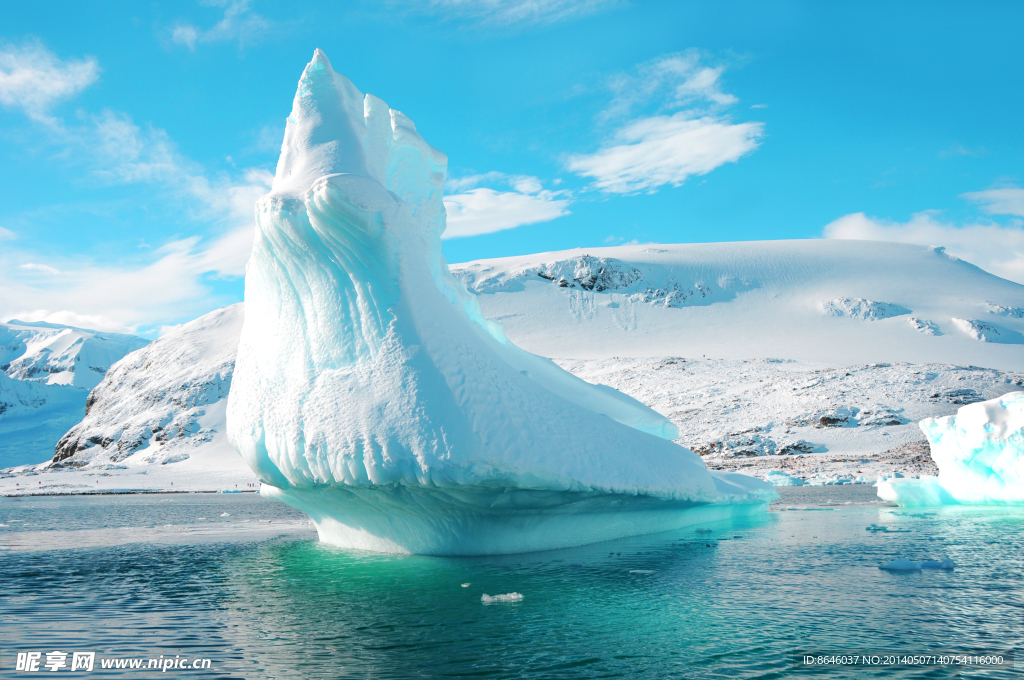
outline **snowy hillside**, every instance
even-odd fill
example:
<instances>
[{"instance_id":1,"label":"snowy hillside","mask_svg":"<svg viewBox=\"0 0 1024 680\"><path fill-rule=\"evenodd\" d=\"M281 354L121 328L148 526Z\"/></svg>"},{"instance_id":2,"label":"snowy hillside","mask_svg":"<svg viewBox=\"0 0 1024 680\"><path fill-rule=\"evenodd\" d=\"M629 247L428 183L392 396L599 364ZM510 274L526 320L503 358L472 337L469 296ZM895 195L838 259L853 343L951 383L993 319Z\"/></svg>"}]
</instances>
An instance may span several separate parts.
<instances>
[{"instance_id":1,"label":"snowy hillside","mask_svg":"<svg viewBox=\"0 0 1024 680\"><path fill-rule=\"evenodd\" d=\"M85 418L67 432L57 445L53 466L62 468L133 467L175 463L179 471L217 470L228 471L244 470L244 466L225 438L224 416L243 315L243 305L237 304L213 312L174 330L144 348L129 355L112 367L102 382L90 395Z\"/></svg>"},{"instance_id":2,"label":"snowy hillside","mask_svg":"<svg viewBox=\"0 0 1024 680\"><path fill-rule=\"evenodd\" d=\"M84 416L87 393L100 382L110 366L127 354L146 345L148 340L134 336L101 332L40 322L11 321L0 325L0 456L0 467L41 462L53 455L53 447L60 437Z\"/></svg>"},{"instance_id":3,"label":"snowy hillside","mask_svg":"<svg viewBox=\"0 0 1024 680\"><path fill-rule=\"evenodd\" d=\"M708 464L756 473L782 468L806 478L840 473L852 476L929 472L930 462L916 420L952 414L961 405L1018 390L1024 381L1024 345L991 341L994 327L1005 340L1024 330L1024 289L930 248L871 242L800 241L754 243L627 247L557 253L453 265L451 270L475 292L484 313L503 322L507 336L527 349L555 357L560 365L583 379L612 386L669 417L680 430L679 442L701 453ZM183 326L119 363L97 390L87 418L68 432L59 446L60 467L84 464L143 467L172 459L186 462L159 468L173 474L201 464L207 452L228 467L240 462L223 440L223 412L244 306L235 305ZM84 401L83 391L0 378L0 402L33 404L40 389L51 389L48 405L17 421L4 412L0 424L21 423L22 437L51 438L51 448L32 462L50 458L53 443L78 420L62 421L55 388Z\"/></svg>"},{"instance_id":4,"label":"snowy hillside","mask_svg":"<svg viewBox=\"0 0 1024 680\"><path fill-rule=\"evenodd\" d=\"M1024 287L987 273L936 248L868 241L803 240L594 248L474 262L452 266L452 270L478 298L485 315L502 323L508 337L526 350L551 357L581 359L675 356L727 359L773 358L815 362L835 367L880 362L936 363L980 366L1005 370L1024 370Z\"/></svg>"},{"instance_id":5,"label":"snowy hillside","mask_svg":"<svg viewBox=\"0 0 1024 680\"><path fill-rule=\"evenodd\" d=\"M925 418L953 414L961 406L1022 389L1024 373L942 364L865 364L838 368L790 360L766 360L698 359L670 358L621 358L598 360L559 360L558 364L582 378L614 387L668 416L680 430L679 442L701 455L709 467L739 470L760 476L769 469L781 469L806 479L839 475L872 479L897 472L908 474L936 474L917 422Z\"/></svg>"}]
</instances>

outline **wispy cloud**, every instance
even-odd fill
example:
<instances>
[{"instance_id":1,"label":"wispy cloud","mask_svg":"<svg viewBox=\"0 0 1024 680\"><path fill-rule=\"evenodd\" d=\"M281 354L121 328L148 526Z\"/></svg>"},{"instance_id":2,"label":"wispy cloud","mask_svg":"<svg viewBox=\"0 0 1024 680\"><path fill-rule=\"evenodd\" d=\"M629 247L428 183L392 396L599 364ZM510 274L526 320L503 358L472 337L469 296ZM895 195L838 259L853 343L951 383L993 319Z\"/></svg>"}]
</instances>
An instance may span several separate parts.
<instances>
[{"instance_id":1,"label":"wispy cloud","mask_svg":"<svg viewBox=\"0 0 1024 680\"><path fill-rule=\"evenodd\" d=\"M447 190L459 192L444 197L444 203L447 214L447 228L442 237L446 239L481 235L552 220L567 214L571 199L568 192L545 190L541 181L537 177L490 172L447 181ZM480 184L501 185L512 189L501 191Z\"/></svg>"},{"instance_id":2,"label":"wispy cloud","mask_svg":"<svg viewBox=\"0 0 1024 680\"><path fill-rule=\"evenodd\" d=\"M981 205L981 209L988 214L999 215L1010 215L1024 218L1024 188L1010 186L1001 188L991 189L982 191L965 193L961 197Z\"/></svg>"},{"instance_id":3,"label":"wispy cloud","mask_svg":"<svg viewBox=\"0 0 1024 680\"><path fill-rule=\"evenodd\" d=\"M25 263L18 266L18 268L25 271L36 272L49 275L56 275L60 274L59 270L47 265L35 263Z\"/></svg>"},{"instance_id":4,"label":"wispy cloud","mask_svg":"<svg viewBox=\"0 0 1024 680\"><path fill-rule=\"evenodd\" d=\"M80 59L62 60L38 41L31 40L18 45L0 45L0 106L20 109L34 120L46 123L54 123L49 111L57 104L78 94L98 79L100 70L97 60L91 56Z\"/></svg>"},{"instance_id":5,"label":"wispy cloud","mask_svg":"<svg viewBox=\"0 0 1024 680\"><path fill-rule=\"evenodd\" d=\"M217 303L205 282L208 277L234 277L243 275L253 236L253 205L269 189L273 176L266 169L250 168L235 176L213 174L183 153L164 130L149 125L140 127L127 114L106 110L94 115L82 114L79 122L69 124L56 118L40 117L45 108L24 108L27 115L46 124L39 128L44 139L63 150L58 156L84 168L95 185L136 185L166 203L170 215L195 223L197 229L208 234L173 239L159 247L100 262L12 244L0 249L0 317L72 323L104 330L132 330L202 313ZM15 240L15 233L0 227L0 239Z\"/></svg>"},{"instance_id":6,"label":"wispy cloud","mask_svg":"<svg viewBox=\"0 0 1024 680\"><path fill-rule=\"evenodd\" d=\"M415 12L432 14L443 18L499 27L510 27L552 24L586 16L625 4L621 0L400 0L395 0L391 4L405 7Z\"/></svg>"},{"instance_id":7,"label":"wispy cloud","mask_svg":"<svg viewBox=\"0 0 1024 680\"><path fill-rule=\"evenodd\" d=\"M183 45L194 51L199 43L236 42L241 46L256 42L272 28L272 22L251 10L249 0L207 0L202 4L224 8L222 18L211 27L205 29L190 23L180 22L171 29L171 42Z\"/></svg>"},{"instance_id":8,"label":"wispy cloud","mask_svg":"<svg viewBox=\"0 0 1024 680\"><path fill-rule=\"evenodd\" d=\"M13 240L17 238L16 233L3 227L0 227L0 240Z\"/></svg>"},{"instance_id":9,"label":"wispy cloud","mask_svg":"<svg viewBox=\"0 0 1024 680\"><path fill-rule=\"evenodd\" d=\"M734 124L712 117L688 118L686 113L681 112L670 116L655 116L634 121L617 132L613 138L614 143L594 153L571 155L567 161L567 168L579 175L593 178L596 188L609 193L629 193L654 190L666 184L680 186L689 176L705 174L726 163L734 162L756 149L763 132L763 123Z\"/></svg>"},{"instance_id":10,"label":"wispy cloud","mask_svg":"<svg viewBox=\"0 0 1024 680\"><path fill-rule=\"evenodd\" d=\"M725 69L724 65L710 66L705 63L703 56L697 49L665 55L639 65L634 72L617 74L609 79L608 87L613 92L613 100L600 117L607 118L631 116L637 108L654 103L657 111L672 110L686 106L718 109L736 104L738 100L734 95L723 92L721 86L721 77Z\"/></svg>"},{"instance_id":11,"label":"wispy cloud","mask_svg":"<svg viewBox=\"0 0 1024 680\"><path fill-rule=\"evenodd\" d=\"M570 171L593 180L593 187L607 193L652 192L665 185L680 186L688 177L705 174L726 163L737 161L757 148L764 133L764 124L759 122L733 123L725 111L740 100L722 89L723 65L710 65L700 52L692 50L663 56L640 65L631 73L619 74L610 79L608 86L614 96L597 120L606 123L626 118L595 152L566 156L566 167Z\"/></svg>"},{"instance_id":12,"label":"wispy cloud","mask_svg":"<svg viewBox=\"0 0 1024 680\"><path fill-rule=\"evenodd\" d=\"M1006 225L974 223L960 226L940 221L934 211L916 213L909 221L903 223L870 217L862 213L848 214L825 226L823 234L826 238L889 241L946 247L947 252L1006 279L1024 284L1024 229L1020 223Z\"/></svg>"}]
</instances>

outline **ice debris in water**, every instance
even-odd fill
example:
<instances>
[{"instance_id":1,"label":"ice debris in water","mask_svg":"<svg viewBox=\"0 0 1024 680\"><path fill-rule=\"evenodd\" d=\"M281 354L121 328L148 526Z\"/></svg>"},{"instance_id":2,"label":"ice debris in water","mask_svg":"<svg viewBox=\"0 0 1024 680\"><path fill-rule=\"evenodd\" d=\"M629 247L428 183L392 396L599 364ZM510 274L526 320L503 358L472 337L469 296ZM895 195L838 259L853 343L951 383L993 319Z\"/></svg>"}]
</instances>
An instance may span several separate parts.
<instances>
[{"instance_id":1,"label":"ice debris in water","mask_svg":"<svg viewBox=\"0 0 1024 680\"><path fill-rule=\"evenodd\" d=\"M919 479L881 479L878 483L878 497L908 507L953 504L1024 504L1024 392L1012 392L998 398L961 407L955 415L921 420L920 427L928 438L932 457L939 469L938 476Z\"/></svg>"},{"instance_id":2,"label":"ice debris in water","mask_svg":"<svg viewBox=\"0 0 1024 680\"><path fill-rule=\"evenodd\" d=\"M880 565L879 569L891 571L917 571L925 569L948 570L952 570L956 567L951 559L945 559L940 561L932 560L927 560L919 562L910 560L906 558L901 558L881 566Z\"/></svg>"},{"instance_id":3,"label":"ice debris in water","mask_svg":"<svg viewBox=\"0 0 1024 680\"><path fill-rule=\"evenodd\" d=\"M517 602L523 600L524 596L517 592L502 594L491 596L485 593L481 597L481 602L484 604L489 604L501 602Z\"/></svg>"},{"instance_id":4,"label":"ice debris in water","mask_svg":"<svg viewBox=\"0 0 1024 680\"><path fill-rule=\"evenodd\" d=\"M230 516L230 514L226 512L223 513L219 516L222 517L226 517Z\"/></svg>"},{"instance_id":5,"label":"ice debris in water","mask_svg":"<svg viewBox=\"0 0 1024 680\"><path fill-rule=\"evenodd\" d=\"M865 529L870 532L895 533L908 533L911 531L908 529L889 529L888 527L882 526L872 523Z\"/></svg>"},{"instance_id":6,"label":"ice debris in water","mask_svg":"<svg viewBox=\"0 0 1024 680\"><path fill-rule=\"evenodd\" d=\"M472 584L470 583L462 583L461 586L463 588L467 588Z\"/></svg>"},{"instance_id":7,"label":"ice debris in water","mask_svg":"<svg viewBox=\"0 0 1024 680\"><path fill-rule=\"evenodd\" d=\"M785 472L780 470L771 470L766 475L766 481L777 487L783 486L787 487L794 486L803 486L806 482L801 478L792 476Z\"/></svg>"},{"instance_id":8,"label":"ice debris in water","mask_svg":"<svg viewBox=\"0 0 1024 680\"><path fill-rule=\"evenodd\" d=\"M314 520L321 540L348 548L426 554L496 554L556 548L667 530L759 512L778 495L767 483L742 475L708 471L698 455L672 442L680 432L667 418L610 387L587 383L508 342L499 324L484 318L475 298L450 274L440 248L447 220L442 200L448 158L425 142L410 119L373 95L364 95L317 50L299 80L271 192L257 202L255 237L245 279L246 309L227 409L228 437L262 482L262 493L303 510Z\"/></svg>"}]
</instances>

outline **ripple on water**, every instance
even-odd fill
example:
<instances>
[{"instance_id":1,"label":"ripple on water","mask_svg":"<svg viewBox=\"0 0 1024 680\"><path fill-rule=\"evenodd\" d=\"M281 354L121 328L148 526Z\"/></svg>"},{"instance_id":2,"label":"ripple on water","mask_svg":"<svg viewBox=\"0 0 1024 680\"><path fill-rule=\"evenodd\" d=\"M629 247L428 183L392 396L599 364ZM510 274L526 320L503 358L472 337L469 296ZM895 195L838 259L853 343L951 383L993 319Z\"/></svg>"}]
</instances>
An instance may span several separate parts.
<instances>
[{"instance_id":1,"label":"ripple on water","mask_svg":"<svg viewBox=\"0 0 1024 680\"><path fill-rule=\"evenodd\" d=\"M792 672L791 654L798 651L1012 649L1024 643L1021 540L1024 536L1024 512L1012 509L981 511L955 507L915 514L871 502L862 490L786 493L778 507L834 507L832 512L771 511L765 519L715 526L710 534L686 531L552 552L485 558L436 558L353 553L321 545L304 534L263 535L240 528L200 539L186 534L169 543L144 538L107 547L96 539L132 527L184 526L198 517L256 525L303 521L284 507L257 497L230 498L174 497L171 504L152 498L13 500L0 500L0 517L37 523L36 531L91 532L87 548L11 551L4 555L0 609L8 650L66 648L97 651L101 655L191 655L214 659L213 677L580 677L781 677ZM902 556L914 560L952 558L954 572L885 573L877 567ZM481 596L516 592L525 598L483 605ZM915 676L911 671L858 672L858 677ZM909 531L898 533L864 531L871 524ZM1010 677L999 670L985 677Z\"/></svg>"}]
</instances>

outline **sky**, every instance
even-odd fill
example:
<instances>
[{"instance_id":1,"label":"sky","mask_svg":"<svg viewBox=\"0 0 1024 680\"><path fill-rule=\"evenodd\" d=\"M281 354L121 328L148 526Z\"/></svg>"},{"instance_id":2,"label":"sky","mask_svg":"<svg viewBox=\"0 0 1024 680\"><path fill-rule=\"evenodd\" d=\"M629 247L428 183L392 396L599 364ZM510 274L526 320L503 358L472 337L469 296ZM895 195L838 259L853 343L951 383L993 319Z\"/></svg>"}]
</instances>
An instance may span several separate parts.
<instances>
[{"instance_id":1,"label":"sky","mask_svg":"<svg viewBox=\"0 0 1024 680\"><path fill-rule=\"evenodd\" d=\"M422 137L449 156L444 252L449 262L609 245L821 238L862 238L936 245L999 276L1024 284L1024 50L1019 49L1024 4L1016 2L647 2L623 0L397 0L334 2L257 0L15 3L5 7L0 37L0 319L41 320L156 337L167 328L242 299L244 268L253 235L253 203L269 189L298 78L317 47L363 92L375 94L414 120Z\"/></svg>"}]
</instances>

